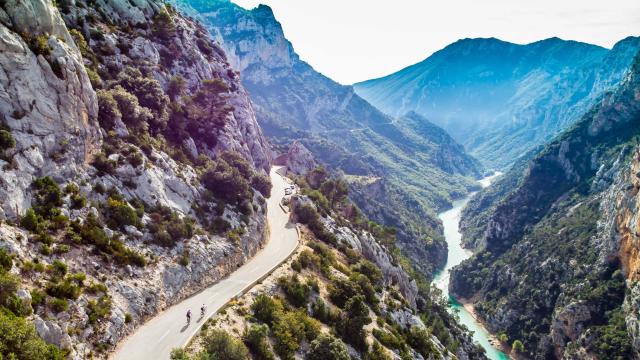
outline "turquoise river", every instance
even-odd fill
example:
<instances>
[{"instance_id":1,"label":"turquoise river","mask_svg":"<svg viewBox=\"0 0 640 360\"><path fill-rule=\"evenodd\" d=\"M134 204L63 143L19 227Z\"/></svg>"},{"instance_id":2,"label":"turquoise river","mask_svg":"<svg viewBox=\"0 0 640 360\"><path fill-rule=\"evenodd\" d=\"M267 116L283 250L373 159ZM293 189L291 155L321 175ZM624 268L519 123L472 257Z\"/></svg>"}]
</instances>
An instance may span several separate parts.
<instances>
[{"instance_id":1,"label":"turquoise river","mask_svg":"<svg viewBox=\"0 0 640 360\"><path fill-rule=\"evenodd\" d=\"M474 341L480 344L486 351L487 357L492 360L497 360L510 359L507 355L493 346L490 340L490 335L487 331L456 299L449 295L448 289L449 281L449 270L459 264L464 260L470 257L472 253L461 246L461 234L459 231L460 216L463 209L466 205L473 194L454 202L453 208L447 211L440 213L439 217L443 223L444 229L444 235L448 245L448 258L444 269L435 276L434 280L434 284L443 292L444 296L448 297L450 306L449 311L458 314L460 322L473 332ZM499 174L479 180L482 187L486 187L490 185L492 180Z\"/></svg>"}]
</instances>

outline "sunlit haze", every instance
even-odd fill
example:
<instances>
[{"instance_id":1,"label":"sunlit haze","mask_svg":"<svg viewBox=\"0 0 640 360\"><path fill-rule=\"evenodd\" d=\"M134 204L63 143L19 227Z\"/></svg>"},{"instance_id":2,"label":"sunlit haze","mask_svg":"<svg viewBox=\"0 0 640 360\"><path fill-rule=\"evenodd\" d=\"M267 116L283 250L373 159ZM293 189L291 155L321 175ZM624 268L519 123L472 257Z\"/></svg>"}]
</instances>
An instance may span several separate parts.
<instances>
[{"instance_id":1,"label":"sunlit haze","mask_svg":"<svg viewBox=\"0 0 640 360\"><path fill-rule=\"evenodd\" d=\"M261 3L271 6L277 18L282 24L285 34L302 58L324 74L342 83L347 84L385 75L425 58L434 52L461 38L472 37L494 37L517 43L526 43L555 36L565 39L587 42L610 48L615 42L627 36L640 34L640 0L583 1L577 0L549 0L527 1L499 0L460 0L438 1L403 0L388 1L340 0L311 1L305 0L233 0L244 8L252 8Z\"/></svg>"}]
</instances>

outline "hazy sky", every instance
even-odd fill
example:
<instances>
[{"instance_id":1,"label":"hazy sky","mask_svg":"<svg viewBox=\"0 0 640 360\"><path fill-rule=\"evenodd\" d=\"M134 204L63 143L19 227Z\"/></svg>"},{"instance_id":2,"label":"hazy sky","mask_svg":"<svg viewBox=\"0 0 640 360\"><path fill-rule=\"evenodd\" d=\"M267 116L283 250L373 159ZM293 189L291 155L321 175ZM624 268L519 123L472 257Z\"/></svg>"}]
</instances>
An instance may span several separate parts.
<instances>
[{"instance_id":1,"label":"hazy sky","mask_svg":"<svg viewBox=\"0 0 640 360\"><path fill-rule=\"evenodd\" d=\"M347 84L385 75L422 60L432 53L461 38L472 37L494 37L518 43L526 43L554 36L597 44L609 48L617 41L629 35L640 35L640 0L430 0L262 0L231 0L246 8L252 8L261 3L271 6L277 18L282 24L285 34L301 57L319 71L339 82Z\"/></svg>"}]
</instances>

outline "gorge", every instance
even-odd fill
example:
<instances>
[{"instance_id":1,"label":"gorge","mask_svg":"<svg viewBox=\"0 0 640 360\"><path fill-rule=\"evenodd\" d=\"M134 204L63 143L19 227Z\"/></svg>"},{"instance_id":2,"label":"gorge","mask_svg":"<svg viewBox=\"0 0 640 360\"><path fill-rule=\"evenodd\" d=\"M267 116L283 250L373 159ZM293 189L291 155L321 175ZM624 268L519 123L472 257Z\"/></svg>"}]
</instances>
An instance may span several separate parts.
<instances>
[{"instance_id":1,"label":"gorge","mask_svg":"<svg viewBox=\"0 0 640 360\"><path fill-rule=\"evenodd\" d=\"M640 37L626 36L610 48L556 37L520 44L493 38L461 38L414 65L380 78L346 86L317 71L295 51L273 9L265 4L248 10L229 0L0 0L0 359L229 359L444 360L505 359L640 359L640 52Z\"/></svg>"}]
</instances>

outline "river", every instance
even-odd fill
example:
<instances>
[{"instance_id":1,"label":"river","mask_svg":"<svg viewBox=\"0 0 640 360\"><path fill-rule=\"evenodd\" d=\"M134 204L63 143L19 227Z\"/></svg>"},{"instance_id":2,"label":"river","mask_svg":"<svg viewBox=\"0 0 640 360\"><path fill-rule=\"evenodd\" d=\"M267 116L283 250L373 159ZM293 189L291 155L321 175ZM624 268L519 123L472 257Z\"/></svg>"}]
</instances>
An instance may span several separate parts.
<instances>
[{"instance_id":1,"label":"river","mask_svg":"<svg viewBox=\"0 0 640 360\"><path fill-rule=\"evenodd\" d=\"M448 258L444 269L437 274L433 281L437 288L441 289L445 297L449 297L449 312L457 312L460 322L473 332L473 339L481 345L486 351L487 357L492 360L499 360L510 359L507 355L499 350L490 343L490 335L484 327L474 319L474 317L454 298L449 293L448 288L450 276L449 270L459 264L464 260L470 257L472 253L461 246L461 240L462 236L459 230L459 225L461 213L463 209L474 194L473 193L453 203L453 208L438 215L443 223L444 229L444 234L448 247ZM489 186L496 176L500 175L500 172L479 181L483 188Z\"/></svg>"}]
</instances>

